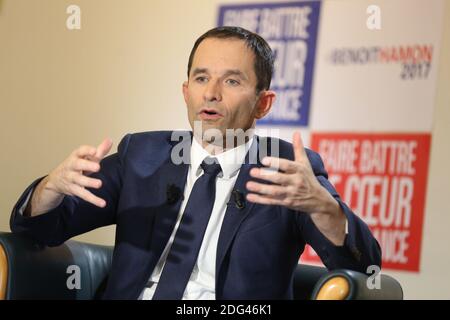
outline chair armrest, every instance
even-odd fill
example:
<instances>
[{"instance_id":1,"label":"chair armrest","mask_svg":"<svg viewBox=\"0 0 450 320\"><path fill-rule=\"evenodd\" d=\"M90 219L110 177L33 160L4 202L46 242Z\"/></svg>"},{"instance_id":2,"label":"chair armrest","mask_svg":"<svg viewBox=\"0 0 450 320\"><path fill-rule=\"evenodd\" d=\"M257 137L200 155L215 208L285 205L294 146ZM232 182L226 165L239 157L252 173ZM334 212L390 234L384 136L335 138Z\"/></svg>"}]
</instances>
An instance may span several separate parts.
<instances>
[{"instance_id":1,"label":"chair armrest","mask_svg":"<svg viewBox=\"0 0 450 320\"><path fill-rule=\"evenodd\" d=\"M367 283L369 276L367 275L353 270L341 269L328 272L319 279L312 293L312 299L316 299L320 300L327 299L364 300L399 300L403 299L403 291L400 283L391 276L380 274L380 284L379 288L370 289ZM371 279L369 283L373 282Z\"/></svg>"},{"instance_id":2,"label":"chair armrest","mask_svg":"<svg viewBox=\"0 0 450 320\"><path fill-rule=\"evenodd\" d=\"M91 299L96 298L98 288L105 281L111 266L113 247L89 244L71 240L57 247L49 247L38 245L32 240L20 234L4 233L0 231L0 299L3 288L5 299ZM68 267L72 265L78 266L80 271L80 289L68 289L67 280L74 273L68 273ZM5 263L2 264L2 255ZM6 278L6 283L1 281Z\"/></svg>"}]
</instances>

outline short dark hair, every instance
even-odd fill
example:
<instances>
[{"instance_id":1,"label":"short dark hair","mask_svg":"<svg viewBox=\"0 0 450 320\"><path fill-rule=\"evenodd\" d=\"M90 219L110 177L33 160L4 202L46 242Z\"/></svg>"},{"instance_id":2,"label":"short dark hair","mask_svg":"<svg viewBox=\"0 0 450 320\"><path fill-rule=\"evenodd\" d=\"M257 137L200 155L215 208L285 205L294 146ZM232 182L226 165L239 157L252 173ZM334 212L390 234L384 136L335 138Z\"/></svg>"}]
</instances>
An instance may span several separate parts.
<instances>
[{"instance_id":1,"label":"short dark hair","mask_svg":"<svg viewBox=\"0 0 450 320\"><path fill-rule=\"evenodd\" d=\"M201 42L207 38L229 39L230 38L244 40L249 49L251 49L255 56L254 68L257 79L257 84L256 88L257 92L269 89L274 67L274 60L273 53L269 45L262 37L257 34L240 27L228 26L214 28L201 35L196 41L191 51L189 58L187 74L189 76L195 53Z\"/></svg>"}]
</instances>

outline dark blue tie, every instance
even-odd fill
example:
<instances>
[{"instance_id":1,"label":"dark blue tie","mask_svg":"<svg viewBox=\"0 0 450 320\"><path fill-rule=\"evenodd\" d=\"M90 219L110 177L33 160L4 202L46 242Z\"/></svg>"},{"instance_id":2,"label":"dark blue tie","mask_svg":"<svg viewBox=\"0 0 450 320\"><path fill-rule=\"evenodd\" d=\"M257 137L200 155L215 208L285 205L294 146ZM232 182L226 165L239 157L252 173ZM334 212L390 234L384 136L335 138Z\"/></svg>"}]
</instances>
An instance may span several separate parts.
<instances>
[{"instance_id":1,"label":"dark blue tie","mask_svg":"<svg viewBox=\"0 0 450 320\"><path fill-rule=\"evenodd\" d=\"M164 266L153 297L154 300L174 299L182 299L186 287L196 262L205 232L213 207L215 199L215 182L217 174L222 171L219 163L217 163L215 158L207 157L201 165L204 174L196 180L192 189L181 220Z\"/></svg>"}]
</instances>

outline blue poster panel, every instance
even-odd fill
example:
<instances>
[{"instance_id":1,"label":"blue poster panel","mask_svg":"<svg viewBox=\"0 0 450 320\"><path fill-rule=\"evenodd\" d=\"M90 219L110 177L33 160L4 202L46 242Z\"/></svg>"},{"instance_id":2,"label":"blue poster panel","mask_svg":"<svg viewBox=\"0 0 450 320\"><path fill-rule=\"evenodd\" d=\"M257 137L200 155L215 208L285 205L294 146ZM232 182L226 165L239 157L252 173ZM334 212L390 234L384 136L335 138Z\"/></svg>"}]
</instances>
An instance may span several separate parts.
<instances>
[{"instance_id":1,"label":"blue poster panel","mask_svg":"<svg viewBox=\"0 0 450 320\"><path fill-rule=\"evenodd\" d=\"M275 68L272 80L271 87L277 94L276 102L271 112L257 124L270 125L308 126L314 66L320 7L320 1L304 1L300 2L228 5L219 7L218 26L239 26L261 35L269 44L274 52L275 58Z\"/></svg>"}]
</instances>

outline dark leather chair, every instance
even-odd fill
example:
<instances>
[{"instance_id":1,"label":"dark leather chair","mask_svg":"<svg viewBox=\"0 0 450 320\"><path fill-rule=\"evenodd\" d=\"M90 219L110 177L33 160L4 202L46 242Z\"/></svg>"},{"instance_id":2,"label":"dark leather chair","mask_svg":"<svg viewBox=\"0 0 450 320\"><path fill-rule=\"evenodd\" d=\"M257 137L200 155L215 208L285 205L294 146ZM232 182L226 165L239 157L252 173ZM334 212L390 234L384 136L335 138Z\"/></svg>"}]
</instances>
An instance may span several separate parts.
<instances>
[{"instance_id":1,"label":"dark leather chair","mask_svg":"<svg viewBox=\"0 0 450 320\"><path fill-rule=\"evenodd\" d=\"M0 299L94 299L98 299L105 288L108 274L111 266L113 247L90 244L71 240L57 247L49 247L38 245L31 240L19 234L5 233L0 232ZM295 273L294 282L294 299L403 299L403 293L400 284L390 276L381 275L380 289L374 289L370 290L366 284L368 276L361 273L349 270L337 270L329 272L326 268L306 265L299 265ZM75 266L79 267L79 288L69 289L68 283L74 271L68 267Z\"/></svg>"}]
</instances>

